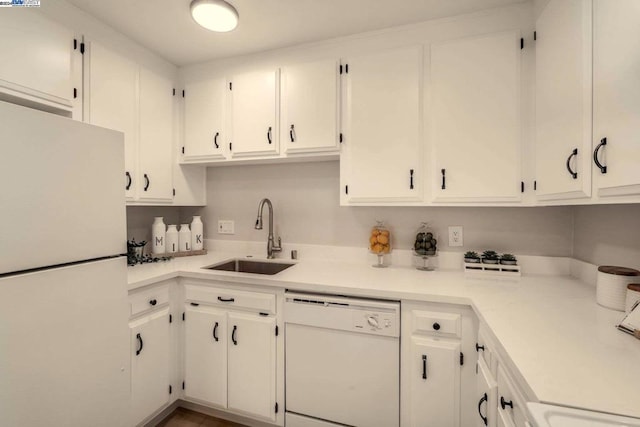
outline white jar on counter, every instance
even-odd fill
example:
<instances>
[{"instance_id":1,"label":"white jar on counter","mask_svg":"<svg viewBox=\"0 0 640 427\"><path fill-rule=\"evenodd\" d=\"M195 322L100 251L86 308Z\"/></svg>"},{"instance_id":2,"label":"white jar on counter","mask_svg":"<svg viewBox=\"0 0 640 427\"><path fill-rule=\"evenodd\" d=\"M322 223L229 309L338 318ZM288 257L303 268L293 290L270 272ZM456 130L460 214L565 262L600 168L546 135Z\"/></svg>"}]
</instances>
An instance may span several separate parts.
<instances>
[{"instance_id":1,"label":"white jar on counter","mask_svg":"<svg viewBox=\"0 0 640 427\"><path fill-rule=\"evenodd\" d=\"M166 251L166 227L163 221L163 217L155 217L152 226L152 254L164 254Z\"/></svg>"},{"instance_id":2,"label":"white jar on counter","mask_svg":"<svg viewBox=\"0 0 640 427\"><path fill-rule=\"evenodd\" d=\"M166 232L166 253L174 253L179 251L179 239L177 227L176 225L168 225L168 228Z\"/></svg>"},{"instance_id":3,"label":"white jar on counter","mask_svg":"<svg viewBox=\"0 0 640 427\"><path fill-rule=\"evenodd\" d=\"M640 283L627 284L625 311L628 314L637 301L640 301Z\"/></svg>"},{"instance_id":4,"label":"white jar on counter","mask_svg":"<svg viewBox=\"0 0 640 427\"><path fill-rule=\"evenodd\" d=\"M597 303L602 306L615 310L624 311L628 284L636 281L635 277L640 276L640 271L630 268L614 266L598 266L597 283Z\"/></svg>"},{"instance_id":5,"label":"white jar on counter","mask_svg":"<svg viewBox=\"0 0 640 427\"><path fill-rule=\"evenodd\" d=\"M200 216L194 216L191 225L191 250L195 251L203 249L203 224Z\"/></svg>"},{"instance_id":6,"label":"white jar on counter","mask_svg":"<svg viewBox=\"0 0 640 427\"><path fill-rule=\"evenodd\" d=\"M191 231L188 224L181 224L179 232L179 251L183 252L191 250Z\"/></svg>"}]
</instances>

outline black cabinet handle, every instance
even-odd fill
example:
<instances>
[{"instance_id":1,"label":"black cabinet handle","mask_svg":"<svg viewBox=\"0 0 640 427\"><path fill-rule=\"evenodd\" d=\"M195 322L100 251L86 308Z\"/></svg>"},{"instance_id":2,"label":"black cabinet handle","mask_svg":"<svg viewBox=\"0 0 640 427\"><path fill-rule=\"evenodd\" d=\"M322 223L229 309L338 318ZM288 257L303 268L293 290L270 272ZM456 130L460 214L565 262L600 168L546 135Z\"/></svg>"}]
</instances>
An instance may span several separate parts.
<instances>
[{"instance_id":1,"label":"black cabinet handle","mask_svg":"<svg viewBox=\"0 0 640 427\"><path fill-rule=\"evenodd\" d=\"M414 170L412 169L410 169L410 185L409 187L412 191L414 188L414 184L413 180Z\"/></svg>"},{"instance_id":2,"label":"black cabinet handle","mask_svg":"<svg viewBox=\"0 0 640 427\"><path fill-rule=\"evenodd\" d=\"M233 302L235 301L234 298L224 298L219 296L218 298L217 296L218 301L223 302Z\"/></svg>"},{"instance_id":3,"label":"black cabinet handle","mask_svg":"<svg viewBox=\"0 0 640 427\"><path fill-rule=\"evenodd\" d=\"M267 135L267 139L269 144L272 144L272 139L271 135L272 131L272 127L269 127L268 130Z\"/></svg>"},{"instance_id":4,"label":"black cabinet handle","mask_svg":"<svg viewBox=\"0 0 640 427\"><path fill-rule=\"evenodd\" d=\"M219 148L219 145L217 141L219 136L219 132L215 132L217 133L214 136L214 142L216 149Z\"/></svg>"},{"instance_id":5,"label":"black cabinet handle","mask_svg":"<svg viewBox=\"0 0 640 427\"><path fill-rule=\"evenodd\" d=\"M599 160L599 151L602 147L607 145L607 139L606 137L602 139L601 140L601 141L596 147L594 150L593 157L594 162L596 165L600 170L602 174L606 174L607 172L607 167L606 165L602 165Z\"/></svg>"},{"instance_id":6,"label":"black cabinet handle","mask_svg":"<svg viewBox=\"0 0 640 427\"><path fill-rule=\"evenodd\" d=\"M157 304L157 300L155 299L153 299L149 301L149 303L151 306L155 306Z\"/></svg>"},{"instance_id":7,"label":"black cabinet handle","mask_svg":"<svg viewBox=\"0 0 640 427\"><path fill-rule=\"evenodd\" d=\"M426 355L422 355L422 379L426 380L427 378L427 357Z\"/></svg>"},{"instance_id":8,"label":"black cabinet handle","mask_svg":"<svg viewBox=\"0 0 640 427\"><path fill-rule=\"evenodd\" d=\"M502 409L505 410L507 406L513 409L513 402L511 401L506 401L502 395L500 399L500 404Z\"/></svg>"},{"instance_id":9,"label":"black cabinet handle","mask_svg":"<svg viewBox=\"0 0 640 427\"><path fill-rule=\"evenodd\" d=\"M217 330L219 325L218 322L215 322L215 323L212 334L215 341L218 342L219 340L218 336L217 335Z\"/></svg>"},{"instance_id":10,"label":"black cabinet handle","mask_svg":"<svg viewBox=\"0 0 640 427\"><path fill-rule=\"evenodd\" d=\"M145 183L144 190L145 191L147 191L150 185L150 180L147 174L144 174Z\"/></svg>"},{"instance_id":11,"label":"black cabinet handle","mask_svg":"<svg viewBox=\"0 0 640 427\"><path fill-rule=\"evenodd\" d=\"M487 392L486 394L485 392L483 396L480 400L478 404L478 412L485 426L489 425L488 424L488 421L486 416L483 416L483 415L481 411L481 407L483 403L487 402L488 398Z\"/></svg>"},{"instance_id":12,"label":"black cabinet handle","mask_svg":"<svg viewBox=\"0 0 640 427\"><path fill-rule=\"evenodd\" d=\"M291 124L290 129L290 140L291 142L295 142L295 133L294 124Z\"/></svg>"},{"instance_id":13,"label":"black cabinet handle","mask_svg":"<svg viewBox=\"0 0 640 427\"><path fill-rule=\"evenodd\" d=\"M445 175L446 171L445 169L441 169L442 178L442 182L441 189L444 190L446 189L446 177Z\"/></svg>"},{"instance_id":14,"label":"black cabinet handle","mask_svg":"<svg viewBox=\"0 0 640 427\"><path fill-rule=\"evenodd\" d=\"M237 330L237 326L235 325L233 326L232 337L232 341L234 345L237 345L238 343L235 337L236 332Z\"/></svg>"},{"instance_id":15,"label":"black cabinet handle","mask_svg":"<svg viewBox=\"0 0 640 427\"><path fill-rule=\"evenodd\" d=\"M433 326L433 329L437 331L440 330L441 327L439 323L435 322L432 326Z\"/></svg>"},{"instance_id":16,"label":"black cabinet handle","mask_svg":"<svg viewBox=\"0 0 640 427\"><path fill-rule=\"evenodd\" d=\"M476 350L478 353L481 349L484 353L485 348L483 344L482 346L477 343L476 344Z\"/></svg>"},{"instance_id":17,"label":"black cabinet handle","mask_svg":"<svg viewBox=\"0 0 640 427\"><path fill-rule=\"evenodd\" d=\"M136 338L138 341L139 347L136 351L136 356L138 356L141 352L143 348L143 341L140 333L139 332L136 336Z\"/></svg>"},{"instance_id":18,"label":"black cabinet handle","mask_svg":"<svg viewBox=\"0 0 640 427\"><path fill-rule=\"evenodd\" d=\"M573 178L573 179L577 179L578 175L578 173L573 171L570 164L572 158L578 154L578 150L579 149L575 148L567 159L566 163L566 167L568 171Z\"/></svg>"},{"instance_id":19,"label":"black cabinet handle","mask_svg":"<svg viewBox=\"0 0 640 427\"><path fill-rule=\"evenodd\" d=\"M132 178L130 172L126 171L125 174L125 175L127 179L126 190L128 190L131 188L132 182Z\"/></svg>"}]
</instances>

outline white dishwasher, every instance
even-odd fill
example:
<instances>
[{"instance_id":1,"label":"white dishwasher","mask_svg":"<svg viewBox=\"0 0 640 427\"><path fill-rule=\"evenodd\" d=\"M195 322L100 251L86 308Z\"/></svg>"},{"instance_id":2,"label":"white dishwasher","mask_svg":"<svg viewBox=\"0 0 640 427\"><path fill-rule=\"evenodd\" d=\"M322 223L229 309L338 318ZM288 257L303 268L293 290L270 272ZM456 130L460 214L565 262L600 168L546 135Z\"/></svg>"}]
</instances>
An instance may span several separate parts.
<instances>
[{"instance_id":1,"label":"white dishwasher","mask_svg":"<svg viewBox=\"0 0 640 427\"><path fill-rule=\"evenodd\" d=\"M285 427L317 427L340 426L373 427L399 427L399 356L400 304L395 302L287 292L285 296L284 318L285 322L285 374L286 378Z\"/></svg>"}]
</instances>

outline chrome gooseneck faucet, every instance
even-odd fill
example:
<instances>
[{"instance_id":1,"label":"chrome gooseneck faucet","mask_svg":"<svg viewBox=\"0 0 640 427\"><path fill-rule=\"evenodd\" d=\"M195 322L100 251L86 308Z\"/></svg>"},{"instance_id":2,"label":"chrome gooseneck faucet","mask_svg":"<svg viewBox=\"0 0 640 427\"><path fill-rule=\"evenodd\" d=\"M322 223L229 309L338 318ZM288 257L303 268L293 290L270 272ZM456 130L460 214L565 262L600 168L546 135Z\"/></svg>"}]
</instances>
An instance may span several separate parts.
<instances>
[{"instance_id":1,"label":"chrome gooseneck faucet","mask_svg":"<svg viewBox=\"0 0 640 427\"><path fill-rule=\"evenodd\" d=\"M263 228L262 213L265 202L268 206L269 212L269 226L267 248L267 259L274 259L274 252L282 252L281 241L279 237L277 246L274 242L273 225L273 209L271 201L267 198L265 198L260 201L258 209L258 214L255 225L255 230L260 230Z\"/></svg>"}]
</instances>

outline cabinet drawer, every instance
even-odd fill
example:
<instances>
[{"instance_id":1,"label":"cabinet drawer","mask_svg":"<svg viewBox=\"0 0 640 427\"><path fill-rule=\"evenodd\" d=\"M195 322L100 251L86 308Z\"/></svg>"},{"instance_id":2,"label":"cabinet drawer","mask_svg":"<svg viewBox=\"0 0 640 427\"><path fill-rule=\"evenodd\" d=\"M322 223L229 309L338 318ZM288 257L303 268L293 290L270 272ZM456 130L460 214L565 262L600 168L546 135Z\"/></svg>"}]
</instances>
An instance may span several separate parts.
<instances>
[{"instance_id":1,"label":"cabinet drawer","mask_svg":"<svg viewBox=\"0 0 640 427\"><path fill-rule=\"evenodd\" d=\"M186 302L200 303L226 307L234 309L239 309L274 314L276 313L276 298L274 294L251 292L229 289L203 286L185 285L185 298Z\"/></svg>"},{"instance_id":2,"label":"cabinet drawer","mask_svg":"<svg viewBox=\"0 0 640 427\"><path fill-rule=\"evenodd\" d=\"M412 313L412 333L426 333L432 335L438 336L455 337L460 338L461 334L461 314L439 312L414 310Z\"/></svg>"},{"instance_id":3,"label":"cabinet drawer","mask_svg":"<svg viewBox=\"0 0 640 427\"><path fill-rule=\"evenodd\" d=\"M169 284L164 284L166 285L155 286L149 289L134 293L129 296L130 306L130 315L135 316L146 311L162 307L169 303Z\"/></svg>"}]
</instances>

